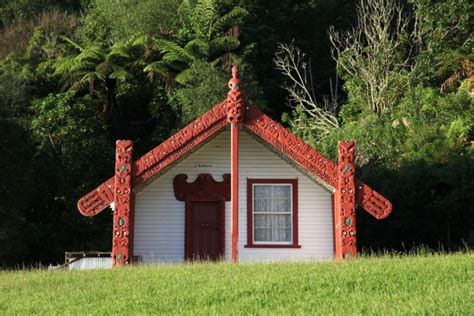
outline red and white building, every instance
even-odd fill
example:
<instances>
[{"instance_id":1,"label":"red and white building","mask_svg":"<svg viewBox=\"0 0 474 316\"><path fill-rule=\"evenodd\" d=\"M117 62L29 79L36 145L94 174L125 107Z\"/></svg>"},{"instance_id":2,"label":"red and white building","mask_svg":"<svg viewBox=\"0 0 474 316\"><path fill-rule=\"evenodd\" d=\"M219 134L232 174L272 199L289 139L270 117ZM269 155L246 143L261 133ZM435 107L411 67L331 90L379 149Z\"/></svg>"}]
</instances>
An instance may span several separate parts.
<instances>
[{"instance_id":1,"label":"red and white building","mask_svg":"<svg viewBox=\"0 0 474 316\"><path fill-rule=\"evenodd\" d=\"M355 147L352 141L340 141L338 163L331 161L252 105L244 102L235 66L227 99L213 108L164 142L137 160L132 160L133 145L131 141L117 141L116 152L115 175L79 200L78 209L84 216L94 216L110 206L114 210L112 256L114 265L125 265L139 258L145 263L160 262L177 262L197 258L220 259L233 262L256 261L345 259L357 255L356 209L357 205L380 220L387 217L393 208L390 202L355 177Z\"/></svg>"}]
</instances>

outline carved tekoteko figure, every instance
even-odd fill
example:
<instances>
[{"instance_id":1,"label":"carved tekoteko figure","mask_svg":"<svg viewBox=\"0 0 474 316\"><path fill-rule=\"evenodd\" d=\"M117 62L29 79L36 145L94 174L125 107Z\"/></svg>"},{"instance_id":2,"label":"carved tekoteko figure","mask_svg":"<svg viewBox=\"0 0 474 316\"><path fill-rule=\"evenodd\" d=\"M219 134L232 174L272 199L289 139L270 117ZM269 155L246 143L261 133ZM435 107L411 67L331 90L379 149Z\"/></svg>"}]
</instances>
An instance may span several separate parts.
<instances>
[{"instance_id":1,"label":"carved tekoteko figure","mask_svg":"<svg viewBox=\"0 0 474 316\"><path fill-rule=\"evenodd\" d=\"M242 95L240 87L241 83L238 77L238 70L237 66L233 66L232 71L232 77L229 81L228 86L230 90L228 93L227 102L227 121L232 124L238 124L242 122L244 118L244 108Z\"/></svg>"}]
</instances>

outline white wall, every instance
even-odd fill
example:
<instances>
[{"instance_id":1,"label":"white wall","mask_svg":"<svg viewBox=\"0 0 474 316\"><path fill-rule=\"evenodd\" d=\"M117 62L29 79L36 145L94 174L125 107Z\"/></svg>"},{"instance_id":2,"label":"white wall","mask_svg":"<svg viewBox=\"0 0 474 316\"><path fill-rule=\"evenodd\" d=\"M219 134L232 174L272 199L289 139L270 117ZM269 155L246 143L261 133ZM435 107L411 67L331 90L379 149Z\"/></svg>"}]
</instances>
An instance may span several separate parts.
<instances>
[{"instance_id":1,"label":"white wall","mask_svg":"<svg viewBox=\"0 0 474 316\"><path fill-rule=\"evenodd\" d=\"M188 175L187 182L193 182L200 173L210 173L216 181L223 181L222 174L230 173L229 154L229 139L228 132L224 131L197 151L162 175L142 190L136 194L135 201L134 255L141 255L144 262L164 261L169 262L181 261L184 257L184 209L185 203L175 199L173 188L173 179L178 174L183 173ZM194 166L198 163L210 163L214 164L212 169L199 169ZM226 216L226 230L231 229ZM226 202L226 214L231 205Z\"/></svg>"},{"instance_id":2,"label":"white wall","mask_svg":"<svg viewBox=\"0 0 474 316\"><path fill-rule=\"evenodd\" d=\"M276 155L243 131L240 138L239 225L239 261L294 260L327 259L333 257L332 195L321 186L317 184ZM135 202L135 224L134 255L142 255L144 262L164 261L173 262L184 260L184 202L177 201L174 196L172 183L175 175L181 173L187 174L189 182L193 182L200 173L211 173L216 180L221 181L223 173L230 173L230 132L226 130L196 152L172 168L137 194ZM244 248L247 241L247 191L247 178L279 178L298 179L298 189L299 243L302 248ZM226 235L225 252L226 258L230 259L230 203L226 201ZM196 169L196 163L213 163L213 169Z\"/></svg>"},{"instance_id":3,"label":"white wall","mask_svg":"<svg viewBox=\"0 0 474 316\"><path fill-rule=\"evenodd\" d=\"M239 183L239 261L262 261L326 259L333 257L333 231L332 208L332 194L303 174L246 133L242 133L240 147L239 170L240 174ZM247 241L247 178L269 178L298 179L298 209L299 243L302 248L244 248Z\"/></svg>"}]
</instances>

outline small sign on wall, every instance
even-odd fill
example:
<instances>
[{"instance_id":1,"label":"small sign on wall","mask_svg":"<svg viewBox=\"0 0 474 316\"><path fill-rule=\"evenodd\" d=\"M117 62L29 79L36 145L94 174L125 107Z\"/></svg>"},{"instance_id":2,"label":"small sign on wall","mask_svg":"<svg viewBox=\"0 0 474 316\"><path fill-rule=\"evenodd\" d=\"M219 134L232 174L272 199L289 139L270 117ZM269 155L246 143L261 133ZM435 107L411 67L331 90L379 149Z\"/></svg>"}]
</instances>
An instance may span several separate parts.
<instances>
[{"instance_id":1,"label":"small sign on wall","mask_svg":"<svg viewBox=\"0 0 474 316\"><path fill-rule=\"evenodd\" d=\"M212 169L214 168L214 164L205 162L201 163L197 163L195 164L195 168L200 169Z\"/></svg>"}]
</instances>

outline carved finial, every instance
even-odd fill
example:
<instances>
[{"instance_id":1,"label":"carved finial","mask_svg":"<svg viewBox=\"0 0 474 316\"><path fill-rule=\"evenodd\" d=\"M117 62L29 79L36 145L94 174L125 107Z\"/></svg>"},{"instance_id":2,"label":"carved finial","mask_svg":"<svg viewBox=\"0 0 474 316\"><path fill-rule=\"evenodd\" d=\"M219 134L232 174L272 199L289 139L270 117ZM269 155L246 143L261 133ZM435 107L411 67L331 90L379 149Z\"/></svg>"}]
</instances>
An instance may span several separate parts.
<instances>
[{"instance_id":1,"label":"carved finial","mask_svg":"<svg viewBox=\"0 0 474 316\"><path fill-rule=\"evenodd\" d=\"M239 73L238 67L234 65L232 68L232 77L228 83L228 86L231 91L236 89L240 87L240 81L238 77L238 71Z\"/></svg>"},{"instance_id":2,"label":"carved finial","mask_svg":"<svg viewBox=\"0 0 474 316\"><path fill-rule=\"evenodd\" d=\"M228 86L230 90L228 93L227 102L227 120L232 124L239 124L243 120L244 114L244 109L242 97L240 87L241 82L238 77L238 71L239 73L238 67L234 65L232 68L232 79L229 80Z\"/></svg>"},{"instance_id":3,"label":"carved finial","mask_svg":"<svg viewBox=\"0 0 474 316\"><path fill-rule=\"evenodd\" d=\"M239 71L237 66L235 64L232 68L232 75L233 79L238 79L238 73Z\"/></svg>"}]
</instances>

